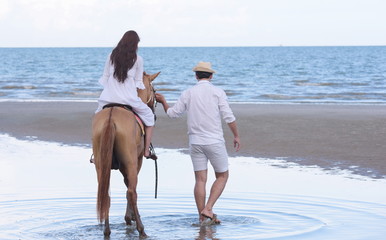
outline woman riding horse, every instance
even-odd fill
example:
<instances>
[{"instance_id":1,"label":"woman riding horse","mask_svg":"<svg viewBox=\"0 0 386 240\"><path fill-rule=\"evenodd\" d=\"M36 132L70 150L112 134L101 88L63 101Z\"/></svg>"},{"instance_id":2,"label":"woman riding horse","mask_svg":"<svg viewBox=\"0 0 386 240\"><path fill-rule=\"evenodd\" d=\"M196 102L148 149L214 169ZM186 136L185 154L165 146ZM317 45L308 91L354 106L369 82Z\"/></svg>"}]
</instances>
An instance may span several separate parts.
<instances>
[{"instance_id":1,"label":"woman riding horse","mask_svg":"<svg viewBox=\"0 0 386 240\"><path fill-rule=\"evenodd\" d=\"M107 60L102 78L99 81L104 88L98 101L99 105L93 120L92 131L92 137L94 160L98 181L97 210L99 221L105 223L104 234L106 236L110 235L109 217L110 199L109 193L110 181L110 175L113 157L119 163L118 167L124 178L124 181L127 187L127 208L125 216L126 223L130 226L132 220L136 220L137 230L141 236L146 236L143 225L141 221L137 206L137 194L136 190L137 182L137 176L141 168L143 155L144 157L156 159L155 155L152 155L149 149L154 122L154 114L152 110L155 99L154 92L151 83L159 74L149 75L143 72L143 61L141 57L136 54L139 38L136 32L132 31L128 31L124 35ZM145 136L143 136L141 129L133 112L127 110L128 106L138 115L145 125ZM107 105L112 106L108 108L102 108Z\"/></svg>"},{"instance_id":2,"label":"woman riding horse","mask_svg":"<svg viewBox=\"0 0 386 240\"><path fill-rule=\"evenodd\" d=\"M130 105L143 121L145 125L146 138L145 139L145 157L150 158L151 156L149 151L152 135L154 123L154 115L151 109L138 97L137 88L142 90L146 88L143 83L143 60L141 56L137 55L138 45L140 40L138 34L132 30L125 33L106 61L103 74L99 81L99 83L103 86L103 90L98 100L98 106L96 113L102 110L105 105L115 103L126 105Z\"/></svg>"}]
</instances>

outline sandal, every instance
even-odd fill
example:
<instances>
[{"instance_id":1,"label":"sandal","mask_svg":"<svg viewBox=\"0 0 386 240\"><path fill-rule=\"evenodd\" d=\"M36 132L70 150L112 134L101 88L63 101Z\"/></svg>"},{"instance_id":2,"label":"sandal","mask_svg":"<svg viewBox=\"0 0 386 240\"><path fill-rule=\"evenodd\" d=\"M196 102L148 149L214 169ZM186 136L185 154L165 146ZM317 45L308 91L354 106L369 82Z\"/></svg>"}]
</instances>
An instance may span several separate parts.
<instances>
[{"instance_id":1,"label":"sandal","mask_svg":"<svg viewBox=\"0 0 386 240\"><path fill-rule=\"evenodd\" d=\"M217 220L217 215L215 214L214 213L212 217L211 217L205 214L200 214L204 217L208 219L210 219L210 221L205 223L205 225L211 225L220 224L221 222L218 218Z\"/></svg>"}]
</instances>

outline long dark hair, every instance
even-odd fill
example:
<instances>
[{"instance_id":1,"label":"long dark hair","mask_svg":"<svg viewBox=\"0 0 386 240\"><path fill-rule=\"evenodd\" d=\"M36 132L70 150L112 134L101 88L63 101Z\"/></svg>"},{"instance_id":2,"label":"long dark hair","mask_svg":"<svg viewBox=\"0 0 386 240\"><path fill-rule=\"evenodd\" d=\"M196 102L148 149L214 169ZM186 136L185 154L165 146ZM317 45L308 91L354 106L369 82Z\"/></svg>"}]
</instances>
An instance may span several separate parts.
<instances>
[{"instance_id":1,"label":"long dark hair","mask_svg":"<svg viewBox=\"0 0 386 240\"><path fill-rule=\"evenodd\" d=\"M110 59L114 67L114 77L120 82L124 82L127 77L127 73L133 66L137 59L137 54L138 44L140 40L138 35L135 31L131 30L125 33L117 45L113 50Z\"/></svg>"}]
</instances>

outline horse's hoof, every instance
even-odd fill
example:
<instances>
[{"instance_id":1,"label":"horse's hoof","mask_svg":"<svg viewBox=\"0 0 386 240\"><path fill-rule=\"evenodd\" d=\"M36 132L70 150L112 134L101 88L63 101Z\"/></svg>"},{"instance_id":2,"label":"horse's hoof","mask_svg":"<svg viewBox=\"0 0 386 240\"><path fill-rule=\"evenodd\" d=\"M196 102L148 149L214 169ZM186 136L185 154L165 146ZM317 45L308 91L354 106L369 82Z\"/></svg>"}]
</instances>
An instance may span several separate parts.
<instances>
[{"instance_id":1,"label":"horse's hoof","mask_svg":"<svg viewBox=\"0 0 386 240\"><path fill-rule=\"evenodd\" d=\"M131 218L126 216L125 215L125 219L126 225L132 225Z\"/></svg>"},{"instance_id":2,"label":"horse's hoof","mask_svg":"<svg viewBox=\"0 0 386 240\"><path fill-rule=\"evenodd\" d=\"M109 230L105 230L104 232L104 236L107 237L109 237L111 233L110 228Z\"/></svg>"},{"instance_id":3,"label":"horse's hoof","mask_svg":"<svg viewBox=\"0 0 386 240\"><path fill-rule=\"evenodd\" d=\"M140 233L140 238L147 238L148 237L146 233L145 232L141 232L143 233Z\"/></svg>"}]
</instances>

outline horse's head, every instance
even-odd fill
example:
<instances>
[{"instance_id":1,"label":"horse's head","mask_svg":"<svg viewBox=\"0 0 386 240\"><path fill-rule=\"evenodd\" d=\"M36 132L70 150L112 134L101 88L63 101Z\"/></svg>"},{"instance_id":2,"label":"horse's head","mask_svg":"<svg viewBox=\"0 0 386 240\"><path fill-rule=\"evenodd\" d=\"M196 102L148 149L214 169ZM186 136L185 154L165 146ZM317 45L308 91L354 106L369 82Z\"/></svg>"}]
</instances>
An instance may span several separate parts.
<instances>
[{"instance_id":1,"label":"horse's head","mask_svg":"<svg viewBox=\"0 0 386 240\"><path fill-rule=\"evenodd\" d=\"M142 100L145 103L154 111L155 101L155 92L154 88L152 84L153 80L160 74L160 72L150 75L145 72L143 74L143 82L146 89L142 90L138 89L138 95Z\"/></svg>"}]
</instances>

